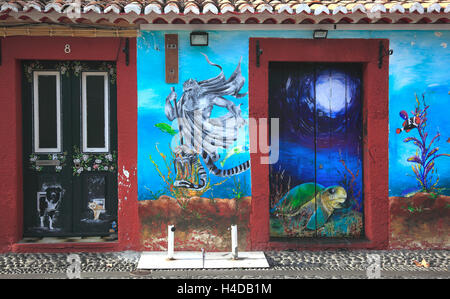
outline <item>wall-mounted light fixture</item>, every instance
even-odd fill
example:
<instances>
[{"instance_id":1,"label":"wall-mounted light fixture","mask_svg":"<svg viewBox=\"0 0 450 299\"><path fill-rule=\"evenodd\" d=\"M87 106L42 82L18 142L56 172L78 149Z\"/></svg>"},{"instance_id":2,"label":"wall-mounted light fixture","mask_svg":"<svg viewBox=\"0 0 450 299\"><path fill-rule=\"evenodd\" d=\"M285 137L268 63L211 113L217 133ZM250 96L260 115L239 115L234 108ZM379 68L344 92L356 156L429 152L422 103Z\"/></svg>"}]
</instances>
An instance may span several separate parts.
<instances>
[{"instance_id":1,"label":"wall-mounted light fixture","mask_svg":"<svg viewBox=\"0 0 450 299\"><path fill-rule=\"evenodd\" d=\"M191 32L190 37L190 42L191 46L208 46L208 33L206 32Z\"/></svg>"},{"instance_id":2,"label":"wall-mounted light fixture","mask_svg":"<svg viewBox=\"0 0 450 299\"><path fill-rule=\"evenodd\" d=\"M327 38L327 34L328 32L329 31L325 30L319 29L321 30L314 30L313 37L315 39L325 39Z\"/></svg>"}]
</instances>

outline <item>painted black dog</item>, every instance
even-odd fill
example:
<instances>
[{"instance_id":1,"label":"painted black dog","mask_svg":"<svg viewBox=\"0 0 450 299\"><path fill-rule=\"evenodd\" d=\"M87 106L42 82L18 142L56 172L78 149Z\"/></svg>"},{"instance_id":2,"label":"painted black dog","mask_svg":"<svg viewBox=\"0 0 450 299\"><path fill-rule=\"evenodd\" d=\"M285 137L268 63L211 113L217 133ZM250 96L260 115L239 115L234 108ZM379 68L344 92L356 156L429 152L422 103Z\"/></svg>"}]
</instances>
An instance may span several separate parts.
<instances>
[{"instance_id":1,"label":"painted black dog","mask_svg":"<svg viewBox=\"0 0 450 299\"><path fill-rule=\"evenodd\" d=\"M50 230L53 230L53 224L55 217L61 198L61 193L62 189L59 187L48 187L45 191L47 196L43 197L40 197L39 202L39 207L40 225L42 229L44 226L44 221L45 217L47 217L49 225L48 225Z\"/></svg>"}]
</instances>

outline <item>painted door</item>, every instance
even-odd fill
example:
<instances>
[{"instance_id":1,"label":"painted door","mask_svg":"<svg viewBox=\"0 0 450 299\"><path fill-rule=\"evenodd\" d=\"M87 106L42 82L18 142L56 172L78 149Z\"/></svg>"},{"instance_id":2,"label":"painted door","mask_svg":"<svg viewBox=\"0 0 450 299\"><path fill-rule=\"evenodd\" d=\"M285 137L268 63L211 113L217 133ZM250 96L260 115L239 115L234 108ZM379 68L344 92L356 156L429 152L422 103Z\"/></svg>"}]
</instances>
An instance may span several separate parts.
<instances>
[{"instance_id":1,"label":"painted door","mask_svg":"<svg viewBox=\"0 0 450 299\"><path fill-rule=\"evenodd\" d=\"M117 226L117 179L116 152L117 148L116 131L116 99L115 68L114 64L105 62L80 62L23 61L23 154L24 237L67 236L98 236L112 234Z\"/></svg>"},{"instance_id":2,"label":"painted door","mask_svg":"<svg viewBox=\"0 0 450 299\"><path fill-rule=\"evenodd\" d=\"M315 63L269 62L269 118L279 118L279 158L277 162L269 166L270 196L270 236L286 238L311 237L361 237L363 233L363 224L362 135L362 65L357 63Z\"/></svg>"}]
</instances>

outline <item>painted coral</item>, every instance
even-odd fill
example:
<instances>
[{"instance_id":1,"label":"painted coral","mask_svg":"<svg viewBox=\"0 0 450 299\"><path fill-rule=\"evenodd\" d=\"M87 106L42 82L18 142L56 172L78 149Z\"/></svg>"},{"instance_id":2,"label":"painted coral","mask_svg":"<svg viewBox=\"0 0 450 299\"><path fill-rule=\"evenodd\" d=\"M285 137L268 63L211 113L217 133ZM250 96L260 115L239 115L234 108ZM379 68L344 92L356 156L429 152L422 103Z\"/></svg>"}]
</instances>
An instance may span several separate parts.
<instances>
[{"instance_id":1,"label":"painted coral","mask_svg":"<svg viewBox=\"0 0 450 299\"><path fill-rule=\"evenodd\" d=\"M178 175L181 171L178 169L172 169L173 162L176 158L174 153L171 149L170 154L170 159L158 149L158 145L156 143L155 147L164 162L164 166L167 172L163 173L159 166L151 156L148 156L158 174L164 183L166 191L173 197L179 201L180 205L183 205L182 201L189 198L197 196L202 196L205 192L209 190L213 187L223 184L227 179L215 184L211 184L209 177L206 184L206 186L202 189L197 190L181 187L176 187L174 183ZM191 175L189 176L195 179L198 179L198 173L199 169L193 169Z\"/></svg>"},{"instance_id":2,"label":"painted coral","mask_svg":"<svg viewBox=\"0 0 450 299\"><path fill-rule=\"evenodd\" d=\"M439 147L435 147L435 145L440 139L440 134L438 131L428 144L427 141L429 134L427 131L427 117L429 105L426 106L424 94L422 97L422 106L416 94L416 108L412 113L416 118L420 119L417 129L418 137L411 136L404 139L405 144L411 142L417 147L415 155L408 158L407 161L412 163L412 169L422 191L427 192L433 192L437 190L437 185L439 181L439 178L436 171L435 162L438 157L446 156L450 156L449 154L442 153L438 155Z\"/></svg>"}]
</instances>

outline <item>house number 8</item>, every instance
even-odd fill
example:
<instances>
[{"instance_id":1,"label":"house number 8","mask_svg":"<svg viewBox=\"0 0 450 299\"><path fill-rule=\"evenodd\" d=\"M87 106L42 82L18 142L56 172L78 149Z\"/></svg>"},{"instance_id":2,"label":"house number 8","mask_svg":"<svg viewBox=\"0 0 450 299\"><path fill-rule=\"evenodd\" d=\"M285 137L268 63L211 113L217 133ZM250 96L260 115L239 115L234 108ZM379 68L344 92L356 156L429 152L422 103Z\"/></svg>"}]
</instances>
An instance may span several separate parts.
<instances>
[{"instance_id":1,"label":"house number 8","mask_svg":"<svg viewBox=\"0 0 450 299\"><path fill-rule=\"evenodd\" d=\"M70 44L65 44L64 48L64 52L67 54L71 53L71 49Z\"/></svg>"}]
</instances>

